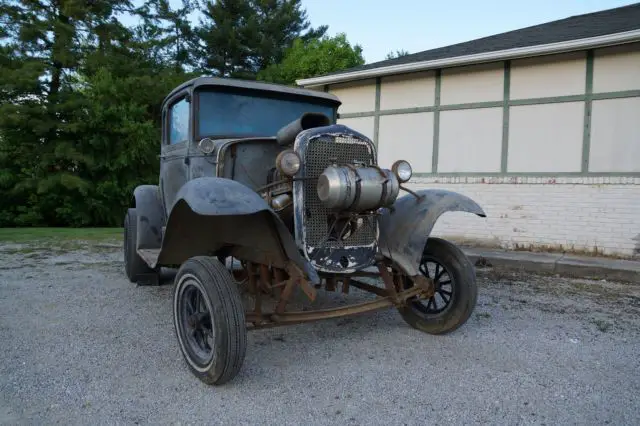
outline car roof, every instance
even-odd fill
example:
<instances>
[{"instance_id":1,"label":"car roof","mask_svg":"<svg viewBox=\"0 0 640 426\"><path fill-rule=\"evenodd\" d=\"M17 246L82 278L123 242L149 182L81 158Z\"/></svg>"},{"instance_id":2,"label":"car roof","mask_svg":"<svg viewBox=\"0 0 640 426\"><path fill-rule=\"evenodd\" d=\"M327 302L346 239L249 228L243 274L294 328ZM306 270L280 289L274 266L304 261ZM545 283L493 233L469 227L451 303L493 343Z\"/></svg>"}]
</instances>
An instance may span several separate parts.
<instances>
[{"instance_id":1,"label":"car roof","mask_svg":"<svg viewBox=\"0 0 640 426\"><path fill-rule=\"evenodd\" d=\"M316 90L294 87L278 84L228 78L202 76L191 79L181 84L172 90L165 98L162 103L163 110L166 103L177 93L190 86L194 89L204 86L211 87L233 87L245 89L250 89L288 94L295 96L308 97L325 100L337 106L341 105L339 98L332 94L325 92Z\"/></svg>"}]
</instances>

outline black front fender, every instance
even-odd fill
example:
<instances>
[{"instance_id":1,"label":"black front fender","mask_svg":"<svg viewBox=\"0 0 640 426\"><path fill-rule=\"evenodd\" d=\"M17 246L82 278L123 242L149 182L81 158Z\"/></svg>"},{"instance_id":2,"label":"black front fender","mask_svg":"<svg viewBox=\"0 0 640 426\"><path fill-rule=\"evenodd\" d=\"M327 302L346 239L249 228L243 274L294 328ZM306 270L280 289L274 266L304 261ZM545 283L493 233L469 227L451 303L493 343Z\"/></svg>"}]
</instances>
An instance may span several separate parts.
<instances>
[{"instance_id":1,"label":"black front fender","mask_svg":"<svg viewBox=\"0 0 640 426\"><path fill-rule=\"evenodd\" d=\"M385 209L380 219L380 250L384 256L396 262L410 276L419 274L418 268L425 245L438 218L447 211L460 211L472 213L482 217L486 217L485 212L475 201L461 194L451 191L430 189L416 192L419 198L409 194L398 199L390 209Z\"/></svg>"},{"instance_id":2,"label":"black front fender","mask_svg":"<svg viewBox=\"0 0 640 426\"><path fill-rule=\"evenodd\" d=\"M168 216L166 229L157 263L162 264L179 264L191 257L199 255L215 255L221 253L257 263L286 268L291 261L314 283L319 281L317 273L302 256L291 233L279 217L259 194L241 183L228 179L213 177L202 177L187 182L180 190Z\"/></svg>"}]
</instances>

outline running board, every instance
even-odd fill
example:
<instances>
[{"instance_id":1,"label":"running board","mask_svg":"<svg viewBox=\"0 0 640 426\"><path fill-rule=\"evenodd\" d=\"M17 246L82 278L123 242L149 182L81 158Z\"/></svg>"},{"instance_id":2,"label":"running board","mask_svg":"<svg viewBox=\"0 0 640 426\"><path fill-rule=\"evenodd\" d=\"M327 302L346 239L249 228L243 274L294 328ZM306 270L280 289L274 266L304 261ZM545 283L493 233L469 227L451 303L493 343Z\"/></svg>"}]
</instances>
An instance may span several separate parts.
<instances>
[{"instance_id":1,"label":"running board","mask_svg":"<svg viewBox=\"0 0 640 426\"><path fill-rule=\"evenodd\" d=\"M161 249L159 248L157 249L138 249L137 252L140 257L152 268L155 268Z\"/></svg>"}]
</instances>

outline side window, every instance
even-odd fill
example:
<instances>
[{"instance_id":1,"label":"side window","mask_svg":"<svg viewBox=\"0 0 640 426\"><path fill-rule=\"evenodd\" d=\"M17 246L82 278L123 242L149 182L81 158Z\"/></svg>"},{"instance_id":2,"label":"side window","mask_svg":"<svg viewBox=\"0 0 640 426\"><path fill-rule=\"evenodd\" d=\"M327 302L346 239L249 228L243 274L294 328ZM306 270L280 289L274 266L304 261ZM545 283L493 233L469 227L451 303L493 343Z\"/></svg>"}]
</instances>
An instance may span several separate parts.
<instances>
[{"instance_id":1,"label":"side window","mask_svg":"<svg viewBox=\"0 0 640 426\"><path fill-rule=\"evenodd\" d=\"M176 103L170 108L169 117L169 144L175 144L184 141L188 139L189 121L189 104L185 98Z\"/></svg>"}]
</instances>

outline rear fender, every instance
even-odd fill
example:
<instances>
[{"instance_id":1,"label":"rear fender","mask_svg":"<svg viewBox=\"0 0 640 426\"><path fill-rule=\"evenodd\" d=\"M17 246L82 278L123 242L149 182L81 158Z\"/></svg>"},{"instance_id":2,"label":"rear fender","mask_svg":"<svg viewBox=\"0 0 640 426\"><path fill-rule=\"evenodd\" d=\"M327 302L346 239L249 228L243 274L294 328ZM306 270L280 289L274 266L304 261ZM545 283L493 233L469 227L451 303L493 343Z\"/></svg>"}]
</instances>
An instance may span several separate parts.
<instances>
[{"instance_id":1,"label":"rear fender","mask_svg":"<svg viewBox=\"0 0 640 426\"><path fill-rule=\"evenodd\" d=\"M137 221L137 249L157 249L161 247L162 239L162 228L165 222L165 216L159 194L159 187L156 185L143 185L135 187L134 196Z\"/></svg>"},{"instance_id":2,"label":"rear fender","mask_svg":"<svg viewBox=\"0 0 640 426\"><path fill-rule=\"evenodd\" d=\"M419 274L418 268L425 245L438 218L444 213L450 211L460 211L472 213L482 217L486 217L485 212L475 201L461 194L451 191L430 189L415 192L419 198L409 194L398 199L390 209L384 209L380 221L380 249L383 255L396 263L411 277Z\"/></svg>"},{"instance_id":3,"label":"rear fender","mask_svg":"<svg viewBox=\"0 0 640 426\"><path fill-rule=\"evenodd\" d=\"M179 191L168 218L164 237L157 264L170 265L179 265L191 257L199 255L215 255L220 253L253 262L287 268L293 262L314 284L320 281L315 270L301 255L290 232L277 214L272 210L264 199L254 191L241 183L229 179L214 177L202 177L187 182Z\"/></svg>"}]
</instances>

